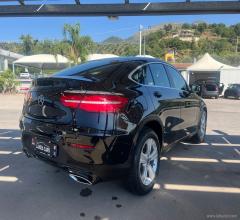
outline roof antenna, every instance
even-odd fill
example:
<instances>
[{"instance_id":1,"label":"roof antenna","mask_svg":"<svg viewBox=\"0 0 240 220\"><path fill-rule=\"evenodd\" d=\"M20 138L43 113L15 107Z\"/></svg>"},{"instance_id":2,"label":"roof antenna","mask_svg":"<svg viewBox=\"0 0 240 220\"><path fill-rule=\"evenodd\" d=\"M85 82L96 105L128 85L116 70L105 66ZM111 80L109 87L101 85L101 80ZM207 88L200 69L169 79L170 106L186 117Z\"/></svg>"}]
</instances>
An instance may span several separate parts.
<instances>
[{"instance_id":1,"label":"roof antenna","mask_svg":"<svg viewBox=\"0 0 240 220\"><path fill-rule=\"evenodd\" d=\"M44 0L40 6L36 11L37 12L39 12L44 5L46 4L47 0Z\"/></svg>"}]
</instances>

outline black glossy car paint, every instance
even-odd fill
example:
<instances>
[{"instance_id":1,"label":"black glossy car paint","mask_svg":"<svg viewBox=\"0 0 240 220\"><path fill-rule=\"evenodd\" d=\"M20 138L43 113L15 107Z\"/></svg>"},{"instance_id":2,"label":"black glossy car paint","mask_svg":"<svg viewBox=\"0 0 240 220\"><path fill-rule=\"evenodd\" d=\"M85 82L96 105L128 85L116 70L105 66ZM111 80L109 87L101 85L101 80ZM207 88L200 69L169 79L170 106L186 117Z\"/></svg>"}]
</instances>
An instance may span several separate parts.
<instances>
[{"instance_id":1,"label":"black glossy car paint","mask_svg":"<svg viewBox=\"0 0 240 220\"><path fill-rule=\"evenodd\" d=\"M194 93L187 87L184 91L174 88L174 83L168 71L166 70L171 87L142 85L142 84L134 81L131 76L138 68L151 63L159 63L163 64L165 69L167 64L157 59L129 57L131 58L118 58L106 59L81 65L54 75L48 78L44 78L35 80L29 94L25 101L22 114L20 121L20 127L22 131L22 137L23 149L27 155L37 157L51 163L64 168L70 172L83 175L84 174L91 176L94 179L98 178L105 179L127 173L131 165L131 161L134 154L138 136L142 129L147 126L156 132L162 145L161 151L167 150L176 142L190 136L194 135L197 131L201 110L206 107L204 102ZM128 102L120 112L89 112L79 109L73 109L63 106L60 100L62 94L67 91L84 95L90 92L120 94L124 97L128 97ZM47 141L58 146L58 153L57 157L50 157L37 153L32 142L34 138L42 138ZM114 65L110 69L108 73L99 75L88 72L93 68L108 68L108 65ZM87 146L91 146L95 147L91 149L80 149L72 147L72 144L80 144Z\"/></svg>"}]
</instances>

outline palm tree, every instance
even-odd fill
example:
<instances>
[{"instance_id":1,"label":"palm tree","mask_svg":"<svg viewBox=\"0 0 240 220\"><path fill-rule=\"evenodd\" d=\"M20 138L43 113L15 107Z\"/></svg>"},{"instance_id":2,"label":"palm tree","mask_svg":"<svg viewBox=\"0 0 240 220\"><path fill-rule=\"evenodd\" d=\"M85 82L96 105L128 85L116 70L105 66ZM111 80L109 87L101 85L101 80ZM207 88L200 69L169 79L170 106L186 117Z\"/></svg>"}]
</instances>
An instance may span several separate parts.
<instances>
[{"instance_id":1,"label":"palm tree","mask_svg":"<svg viewBox=\"0 0 240 220\"><path fill-rule=\"evenodd\" d=\"M69 45L69 58L76 64L80 62L81 61L85 61L86 57L87 56L90 49L93 45L93 43L90 37L86 36L81 37L80 34L80 24L78 23L74 25L66 24L64 26L63 32L65 40Z\"/></svg>"},{"instance_id":2,"label":"palm tree","mask_svg":"<svg viewBox=\"0 0 240 220\"><path fill-rule=\"evenodd\" d=\"M22 35L20 38L20 39L22 42L22 47L23 47L22 49L24 54L27 55L31 55L33 52L34 47L37 43L38 41L33 39L31 35L27 34L28 35Z\"/></svg>"}]
</instances>

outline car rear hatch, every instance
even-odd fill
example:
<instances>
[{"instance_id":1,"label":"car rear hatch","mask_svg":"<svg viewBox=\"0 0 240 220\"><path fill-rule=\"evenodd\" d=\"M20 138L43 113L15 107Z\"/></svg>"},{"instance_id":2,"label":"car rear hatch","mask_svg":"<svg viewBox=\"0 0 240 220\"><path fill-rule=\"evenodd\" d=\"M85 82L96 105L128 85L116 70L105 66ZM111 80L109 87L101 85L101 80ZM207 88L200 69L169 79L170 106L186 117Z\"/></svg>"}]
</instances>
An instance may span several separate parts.
<instances>
[{"instance_id":1,"label":"car rear hatch","mask_svg":"<svg viewBox=\"0 0 240 220\"><path fill-rule=\"evenodd\" d=\"M218 92L218 86L215 84L206 84L206 90L212 92Z\"/></svg>"},{"instance_id":2,"label":"car rear hatch","mask_svg":"<svg viewBox=\"0 0 240 220\"><path fill-rule=\"evenodd\" d=\"M26 94L23 110L23 116L45 122L49 123L60 124L72 124L75 110L70 108L65 107L60 100L62 95L64 91L77 89L81 91L85 90L88 86L89 80L84 78L76 79L68 77L60 78L51 77L47 78L40 78L33 81L33 85L31 89L27 95Z\"/></svg>"}]
</instances>

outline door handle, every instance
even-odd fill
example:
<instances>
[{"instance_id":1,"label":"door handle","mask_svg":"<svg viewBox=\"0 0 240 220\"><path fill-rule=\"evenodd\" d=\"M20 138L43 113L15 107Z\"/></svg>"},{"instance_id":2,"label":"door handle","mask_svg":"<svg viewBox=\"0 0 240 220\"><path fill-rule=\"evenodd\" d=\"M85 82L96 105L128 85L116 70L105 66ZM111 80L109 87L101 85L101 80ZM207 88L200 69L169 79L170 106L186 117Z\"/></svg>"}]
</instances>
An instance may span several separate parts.
<instances>
[{"instance_id":1,"label":"door handle","mask_svg":"<svg viewBox=\"0 0 240 220\"><path fill-rule=\"evenodd\" d=\"M155 91L154 94L155 97L160 98L162 96L160 92L159 91Z\"/></svg>"}]
</instances>

